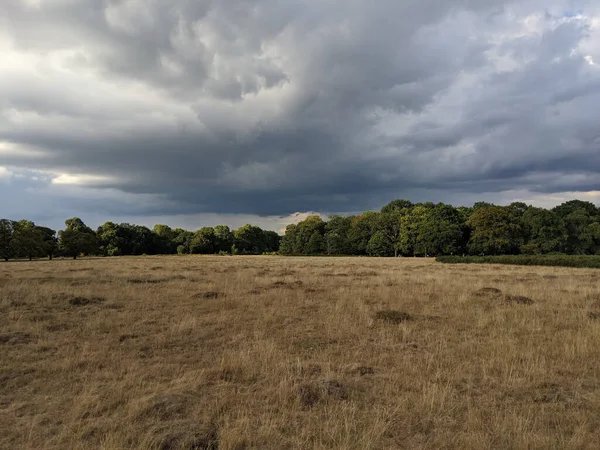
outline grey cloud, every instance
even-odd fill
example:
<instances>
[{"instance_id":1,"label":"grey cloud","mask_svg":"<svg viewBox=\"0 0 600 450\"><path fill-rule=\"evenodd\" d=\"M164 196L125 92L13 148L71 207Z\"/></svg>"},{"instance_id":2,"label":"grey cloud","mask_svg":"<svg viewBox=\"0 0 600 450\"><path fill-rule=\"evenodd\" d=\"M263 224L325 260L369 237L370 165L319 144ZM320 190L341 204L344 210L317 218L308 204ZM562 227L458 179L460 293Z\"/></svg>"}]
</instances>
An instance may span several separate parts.
<instances>
[{"instance_id":1,"label":"grey cloud","mask_svg":"<svg viewBox=\"0 0 600 450\"><path fill-rule=\"evenodd\" d=\"M299 210L346 211L377 207L395 197L408 196L457 199L466 194L485 192L496 195L516 189L541 193L600 189L594 178L600 171L596 110L600 95L600 70L586 61L580 47L599 35L590 18L599 11L590 3L580 3L591 17L562 19L559 15L578 6L568 1L415 1L278 2L271 0L221 2L180 0L171 2L93 1L40 3L39 8L11 0L0 17L0 27L13 55L0 70L0 141L34 148L44 153L34 158L18 151L0 153L0 165L62 173L109 176L111 180L86 182L96 198L89 201L81 194L70 205L122 215L136 202L115 202L114 191L146 199L134 214L232 213L285 215Z\"/></svg>"}]
</instances>

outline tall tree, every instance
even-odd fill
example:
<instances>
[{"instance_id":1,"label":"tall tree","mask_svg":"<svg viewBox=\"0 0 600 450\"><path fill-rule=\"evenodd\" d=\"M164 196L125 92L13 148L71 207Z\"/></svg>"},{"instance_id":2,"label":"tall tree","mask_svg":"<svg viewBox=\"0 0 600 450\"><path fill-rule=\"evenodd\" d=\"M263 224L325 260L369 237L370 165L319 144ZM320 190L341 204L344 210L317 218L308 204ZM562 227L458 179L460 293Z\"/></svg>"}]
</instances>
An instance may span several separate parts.
<instances>
[{"instance_id":1,"label":"tall tree","mask_svg":"<svg viewBox=\"0 0 600 450\"><path fill-rule=\"evenodd\" d=\"M81 254L90 255L96 250L96 236L93 230L92 230L80 219L76 217L65 221L66 229L59 231L59 245L61 249L67 256L71 256L74 260Z\"/></svg>"},{"instance_id":2,"label":"tall tree","mask_svg":"<svg viewBox=\"0 0 600 450\"><path fill-rule=\"evenodd\" d=\"M358 216L353 217L348 235L349 242L352 248L352 254L366 255L369 242L372 237L378 229L380 213L368 211Z\"/></svg>"},{"instance_id":3,"label":"tall tree","mask_svg":"<svg viewBox=\"0 0 600 450\"><path fill-rule=\"evenodd\" d=\"M168 226L163 224L156 224L153 228L153 232L156 238L157 252L159 254L171 254L176 253L177 249L177 244L173 241L175 241L176 235L172 229Z\"/></svg>"},{"instance_id":4,"label":"tall tree","mask_svg":"<svg viewBox=\"0 0 600 450\"><path fill-rule=\"evenodd\" d=\"M349 241L349 232L353 218L354 217L344 217L337 215L331 217L325 225L325 253L329 255L347 255L352 254L351 245Z\"/></svg>"},{"instance_id":5,"label":"tall tree","mask_svg":"<svg viewBox=\"0 0 600 450\"><path fill-rule=\"evenodd\" d=\"M401 232L399 242L399 248L403 255L426 256L427 254L427 243L423 241L422 228L427 218L428 208L422 205L417 205L400 218Z\"/></svg>"},{"instance_id":6,"label":"tall tree","mask_svg":"<svg viewBox=\"0 0 600 450\"><path fill-rule=\"evenodd\" d=\"M58 249L58 239L56 231L47 227L38 226L39 231L41 235L43 244L43 251L46 256L48 256L49 260L52 260L54 255Z\"/></svg>"},{"instance_id":7,"label":"tall tree","mask_svg":"<svg viewBox=\"0 0 600 450\"><path fill-rule=\"evenodd\" d=\"M295 254L296 247L297 229L297 224L289 224L286 228L284 236L281 240L280 249L280 253L284 255L291 255Z\"/></svg>"},{"instance_id":8,"label":"tall tree","mask_svg":"<svg viewBox=\"0 0 600 450\"><path fill-rule=\"evenodd\" d=\"M215 232L214 228L210 227L203 227L195 233L192 239L190 249L192 254L211 254L215 253L216 249L216 239Z\"/></svg>"},{"instance_id":9,"label":"tall tree","mask_svg":"<svg viewBox=\"0 0 600 450\"><path fill-rule=\"evenodd\" d=\"M553 211L535 207L530 207L524 213L521 219L525 235L525 243L521 246L522 253L533 254L543 254L553 252L558 252L564 250L567 238L567 231L563 219Z\"/></svg>"},{"instance_id":10,"label":"tall tree","mask_svg":"<svg viewBox=\"0 0 600 450\"><path fill-rule=\"evenodd\" d=\"M11 244L14 249L14 253L19 256L23 256L31 260L36 256L43 252L44 243L42 235L39 228L32 222L27 220L22 220L14 224L13 238Z\"/></svg>"},{"instance_id":11,"label":"tall tree","mask_svg":"<svg viewBox=\"0 0 600 450\"><path fill-rule=\"evenodd\" d=\"M380 212L385 214L390 213L397 211L404 211L412 209L415 205L410 201L401 199L396 199L398 200L394 200L383 207Z\"/></svg>"},{"instance_id":12,"label":"tall tree","mask_svg":"<svg viewBox=\"0 0 600 450\"><path fill-rule=\"evenodd\" d=\"M428 208L424 214L423 220L419 221L417 232L417 246L421 253L428 255L450 255L462 252L465 242L463 241L465 224L462 219L461 214L452 206L441 203L432 208Z\"/></svg>"},{"instance_id":13,"label":"tall tree","mask_svg":"<svg viewBox=\"0 0 600 450\"><path fill-rule=\"evenodd\" d=\"M13 256L14 252L14 248L12 244L14 230L15 226L15 222L11 220L7 219L0 219L0 258L4 259L4 261L8 261Z\"/></svg>"},{"instance_id":14,"label":"tall tree","mask_svg":"<svg viewBox=\"0 0 600 450\"><path fill-rule=\"evenodd\" d=\"M215 250L218 252L231 252L231 249L234 242L234 237L232 232L227 225L218 225L214 227L215 245L216 246Z\"/></svg>"},{"instance_id":15,"label":"tall tree","mask_svg":"<svg viewBox=\"0 0 600 450\"><path fill-rule=\"evenodd\" d=\"M523 233L520 222L513 212L508 207L494 206L485 206L474 211L467 224L472 230L468 247L471 254L495 255L504 254L515 254L519 253Z\"/></svg>"}]
</instances>

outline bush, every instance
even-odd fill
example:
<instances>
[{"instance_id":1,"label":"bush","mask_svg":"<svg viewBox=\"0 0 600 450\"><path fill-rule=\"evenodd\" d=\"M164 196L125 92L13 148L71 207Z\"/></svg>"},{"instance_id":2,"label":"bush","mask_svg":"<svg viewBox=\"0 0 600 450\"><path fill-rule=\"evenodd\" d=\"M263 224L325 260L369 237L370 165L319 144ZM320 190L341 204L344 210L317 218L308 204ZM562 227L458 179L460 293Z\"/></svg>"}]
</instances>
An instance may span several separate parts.
<instances>
[{"instance_id":1,"label":"bush","mask_svg":"<svg viewBox=\"0 0 600 450\"><path fill-rule=\"evenodd\" d=\"M496 264L538 266L554 266L584 268L600 268L600 255L575 255L553 254L545 255L513 255L491 256L441 256L436 258L437 262L452 264Z\"/></svg>"}]
</instances>

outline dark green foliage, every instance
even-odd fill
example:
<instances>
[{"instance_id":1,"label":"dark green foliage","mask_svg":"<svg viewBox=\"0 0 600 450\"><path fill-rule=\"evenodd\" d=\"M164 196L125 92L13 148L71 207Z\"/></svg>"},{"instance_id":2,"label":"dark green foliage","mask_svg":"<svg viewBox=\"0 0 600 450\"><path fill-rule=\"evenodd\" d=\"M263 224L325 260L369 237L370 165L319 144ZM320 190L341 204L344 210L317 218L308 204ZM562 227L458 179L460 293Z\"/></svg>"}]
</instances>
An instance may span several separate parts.
<instances>
[{"instance_id":1,"label":"dark green foliage","mask_svg":"<svg viewBox=\"0 0 600 450\"><path fill-rule=\"evenodd\" d=\"M201 228L195 232L159 224L152 229L134 224L106 222L94 232L78 218L69 219L57 236L55 231L24 220L18 222L5 219L0 219L0 258L7 260L13 258L52 257L56 254L75 258L81 254L106 256L156 254L249 254L390 256L495 255L542 255L560 252L573 255L600 255L600 211L593 203L576 200L566 202L551 210L533 207L521 202L515 202L507 206L498 206L484 202L475 203L472 207L455 207L441 203L413 203L407 200L394 200L382 208L380 212L368 211L356 216L332 216L327 222L317 215L312 215L300 222L288 226L284 236L247 224L234 231L225 225Z\"/></svg>"},{"instance_id":2,"label":"dark green foliage","mask_svg":"<svg viewBox=\"0 0 600 450\"><path fill-rule=\"evenodd\" d=\"M216 238L214 228L210 227L204 227L197 231L194 235L191 241L190 246L190 253L195 254L212 254L217 252Z\"/></svg>"},{"instance_id":3,"label":"dark green foliage","mask_svg":"<svg viewBox=\"0 0 600 450\"><path fill-rule=\"evenodd\" d=\"M14 247L12 244L14 230L16 222L6 219L0 219L0 258L6 261L14 255Z\"/></svg>"},{"instance_id":4,"label":"dark green foliage","mask_svg":"<svg viewBox=\"0 0 600 450\"><path fill-rule=\"evenodd\" d=\"M75 259L82 254L87 255L94 254L97 250L97 242L96 233L83 223L82 219L76 218L65 220L66 229L59 231L59 247L64 254Z\"/></svg>"},{"instance_id":5,"label":"dark green foliage","mask_svg":"<svg viewBox=\"0 0 600 450\"><path fill-rule=\"evenodd\" d=\"M318 215L312 215L297 224L289 225L286 229L286 234L281 240L280 253L290 255L294 254L301 255L312 255L322 253L326 251L326 247L324 238L325 232L325 223ZM320 237L316 236L317 233Z\"/></svg>"},{"instance_id":6,"label":"dark green foliage","mask_svg":"<svg viewBox=\"0 0 600 450\"><path fill-rule=\"evenodd\" d=\"M521 240L523 232L519 218L510 207L490 206L484 206L476 210L470 217L466 224L472 229L468 246L470 254L481 255L518 254L522 240Z\"/></svg>"},{"instance_id":7,"label":"dark green foliage","mask_svg":"<svg viewBox=\"0 0 600 450\"><path fill-rule=\"evenodd\" d=\"M38 227L42 241L42 250L44 254L43 256L47 256L51 260L57 251L59 242L58 240L57 233L55 230L45 227Z\"/></svg>"},{"instance_id":8,"label":"dark green foliage","mask_svg":"<svg viewBox=\"0 0 600 450\"><path fill-rule=\"evenodd\" d=\"M325 249L325 241L322 234L318 231L315 231L310 237L305 249L305 254L315 255L322 254Z\"/></svg>"},{"instance_id":9,"label":"dark green foliage","mask_svg":"<svg viewBox=\"0 0 600 450\"><path fill-rule=\"evenodd\" d=\"M600 255L587 256L577 255L572 255L557 254L553 255L511 255L489 256L468 256L464 257L458 256L440 256L435 260L442 263L457 264L499 264L518 265L541 266L554 266L584 268L600 268Z\"/></svg>"},{"instance_id":10,"label":"dark green foliage","mask_svg":"<svg viewBox=\"0 0 600 450\"><path fill-rule=\"evenodd\" d=\"M325 227L325 246L326 248L325 253L329 255L342 255L351 253L351 248L348 236L352 221L352 217L332 216L326 224Z\"/></svg>"},{"instance_id":11,"label":"dark green foliage","mask_svg":"<svg viewBox=\"0 0 600 450\"><path fill-rule=\"evenodd\" d=\"M13 233L11 244L13 248L14 254L25 256L30 260L34 257L44 253L44 244L41 231L32 221L22 220L15 223Z\"/></svg>"},{"instance_id":12,"label":"dark green foliage","mask_svg":"<svg viewBox=\"0 0 600 450\"><path fill-rule=\"evenodd\" d=\"M375 232L369 241L367 245L367 254L371 256L393 256L393 244L383 230Z\"/></svg>"},{"instance_id":13,"label":"dark green foliage","mask_svg":"<svg viewBox=\"0 0 600 450\"><path fill-rule=\"evenodd\" d=\"M309 241L316 231L324 236L324 247L320 254L334 255L407 256L434 256L464 254L478 255L527 254L546 254L560 251L570 254L600 254L600 212L592 203L579 201L571 201L551 210L533 207L521 202L515 202L507 206L499 206L484 202L475 203L472 207L455 207L441 203L435 204L430 202L414 204L406 200L394 200L382 208L381 212L370 211L351 217L333 216L325 223L317 216L312 216L301 222L288 226L282 239L280 253L288 255L314 254L321 240L315 235L310 246Z\"/></svg>"}]
</instances>

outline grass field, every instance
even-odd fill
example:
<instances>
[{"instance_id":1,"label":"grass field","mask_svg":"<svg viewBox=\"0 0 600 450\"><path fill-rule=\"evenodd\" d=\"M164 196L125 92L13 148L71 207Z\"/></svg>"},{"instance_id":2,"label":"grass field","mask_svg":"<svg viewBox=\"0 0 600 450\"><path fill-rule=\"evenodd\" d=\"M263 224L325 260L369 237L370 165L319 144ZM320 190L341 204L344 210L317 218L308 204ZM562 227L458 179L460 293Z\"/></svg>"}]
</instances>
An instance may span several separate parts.
<instances>
[{"instance_id":1,"label":"grass field","mask_svg":"<svg viewBox=\"0 0 600 450\"><path fill-rule=\"evenodd\" d=\"M478 265L445 265L422 259L235 257L143 257L68 261L14 262L0 265L0 448L5 449L362 449L600 449L600 270Z\"/></svg>"}]
</instances>

